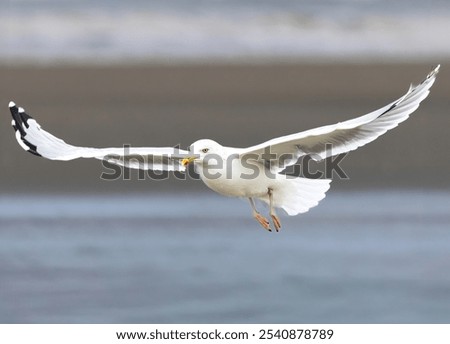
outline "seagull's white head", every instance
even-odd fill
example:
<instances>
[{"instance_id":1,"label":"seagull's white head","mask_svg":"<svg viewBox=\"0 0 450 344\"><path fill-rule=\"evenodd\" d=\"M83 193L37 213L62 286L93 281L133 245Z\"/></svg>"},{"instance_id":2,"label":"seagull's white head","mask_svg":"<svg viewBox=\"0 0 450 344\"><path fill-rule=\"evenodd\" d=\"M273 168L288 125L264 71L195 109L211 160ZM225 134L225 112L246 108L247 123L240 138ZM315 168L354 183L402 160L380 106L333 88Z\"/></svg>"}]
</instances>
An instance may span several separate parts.
<instances>
[{"instance_id":1,"label":"seagull's white head","mask_svg":"<svg viewBox=\"0 0 450 344\"><path fill-rule=\"evenodd\" d=\"M212 140L208 139L202 139L193 143L189 148L190 156L182 160L182 165L185 166L192 162L197 162L201 163L207 155L223 156L223 146L216 142Z\"/></svg>"}]
</instances>

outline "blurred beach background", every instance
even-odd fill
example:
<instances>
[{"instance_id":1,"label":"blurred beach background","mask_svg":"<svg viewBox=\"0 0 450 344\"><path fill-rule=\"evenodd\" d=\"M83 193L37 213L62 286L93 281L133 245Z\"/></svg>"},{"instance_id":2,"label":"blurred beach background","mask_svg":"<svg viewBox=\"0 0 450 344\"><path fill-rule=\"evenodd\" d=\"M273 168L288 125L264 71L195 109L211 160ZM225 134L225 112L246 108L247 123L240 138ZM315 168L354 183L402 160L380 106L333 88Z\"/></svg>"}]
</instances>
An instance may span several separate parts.
<instances>
[{"instance_id":1,"label":"blurred beach background","mask_svg":"<svg viewBox=\"0 0 450 344\"><path fill-rule=\"evenodd\" d=\"M0 0L0 102L2 117L0 135L0 323L450 323L450 195L449 171L450 85L447 68L450 57L450 3L438 0L423 1L349 0L321 1L193 0L155 1ZM106 170L99 161L79 160L58 163L24 153L14 138L7 105L11 99L24 108L47 130L71 144L100 147L123 146L187 146L199 138L210 138L228 146L248 146L279 136L349 119L372 111L403 95L410 83L418 83L439 62L442 68L428 98L406 122L372 143L349 154L340 165L350 178L342 181L336 175L326 198L308 213L294 217L283 216L281 233L267 233L252 218L248 202L215 195L196 179L180 180L171 174L166 180L139 179L133 170L130 180L104 181L99 176Z\"/></svg>"}]
</instances>

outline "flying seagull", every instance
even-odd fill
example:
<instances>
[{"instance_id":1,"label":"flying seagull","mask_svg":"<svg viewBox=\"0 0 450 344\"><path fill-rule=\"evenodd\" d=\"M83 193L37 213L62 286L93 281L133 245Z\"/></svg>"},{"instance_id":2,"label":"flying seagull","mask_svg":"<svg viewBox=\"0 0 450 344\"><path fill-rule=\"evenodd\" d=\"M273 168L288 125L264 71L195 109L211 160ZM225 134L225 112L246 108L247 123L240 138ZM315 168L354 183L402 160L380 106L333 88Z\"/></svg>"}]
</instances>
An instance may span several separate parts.
<instances>
[{"instance_id":1,"label":"flying seagull","mask_svg":"<svg viewBox=\"0 0 450 344\"><path fill-rule=\"evenodd\" d=\"M266 229L271 231L270 221L258 211L255 205L255 198L269 205L269 214L276 232L280 230L281 223L274 208L281 208L290 216L306 212L324 198L332 180L326 179L312 179L290 176L282 172L289 166L295 164L301 156L309 155L314 160L319 161L325 158L354 150L370 142L407 119L418 107L421 101L426 98L439 70L439 64L419 85L410 87L406 94L393 102L371 113L349 120L273 139L248 148L238 148L226 147L210 139L198 140L191 145L188 151L170 147L158 148L153 147L101 148L89 148L70 145L46 131L22 108L10 101L9 106L13 118L12 123L18 143L25 150L35 155L54 160L70 160L78 158L95 158L131 168L163 171L184 171L191 162L205 184L214 191L227 196L247 198L250 202L254 218Z\"/></svg>"}]
</instances>

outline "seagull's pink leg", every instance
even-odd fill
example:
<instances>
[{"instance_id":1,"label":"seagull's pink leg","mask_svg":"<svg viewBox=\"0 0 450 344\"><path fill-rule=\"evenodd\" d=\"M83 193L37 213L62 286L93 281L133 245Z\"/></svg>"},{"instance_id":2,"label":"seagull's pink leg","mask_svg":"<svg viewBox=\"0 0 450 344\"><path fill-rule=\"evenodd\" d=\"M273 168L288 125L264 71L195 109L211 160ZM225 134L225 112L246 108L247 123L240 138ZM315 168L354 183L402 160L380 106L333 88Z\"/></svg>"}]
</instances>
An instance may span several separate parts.
<instances>
[{"instance_id":1,"label":"seagull's pink leg","mask_svg":"<svg viewBox=\"0 0 450 344\"><path fill-rule=\"evenodd\" d=\"M250 197L249 200L253 211L253 215L256 220L260 223L262 227L271 232L273 230L271 230L269 221L257 211L253 198Z\"/></svg>"}]
</instances>

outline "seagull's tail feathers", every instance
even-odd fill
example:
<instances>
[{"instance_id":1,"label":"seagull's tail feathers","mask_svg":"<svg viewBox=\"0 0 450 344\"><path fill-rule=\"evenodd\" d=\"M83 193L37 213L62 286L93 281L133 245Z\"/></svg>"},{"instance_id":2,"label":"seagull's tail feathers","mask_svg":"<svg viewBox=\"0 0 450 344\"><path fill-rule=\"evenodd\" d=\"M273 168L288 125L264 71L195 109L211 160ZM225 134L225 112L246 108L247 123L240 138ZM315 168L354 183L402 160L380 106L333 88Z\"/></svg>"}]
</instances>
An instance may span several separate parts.
<instances>
[{"instance_id":1,"label":"seagull's tail feathers","mask_svg":"<svg viewBox=\"0 0 450 344\"><path fill-rule=\"evenodd\" d=\"M307 212L311 208L317 206L320 201L324 198L326 193L330 187L331 179L312 179L282 175L279 174L278 182L274 188L273 193L273 198L274 206L278 208L282 208L288 215L293 216L298 214ZM267 203L270 201L266 198L262 200Z\"/></svg>"}]
</instances>

